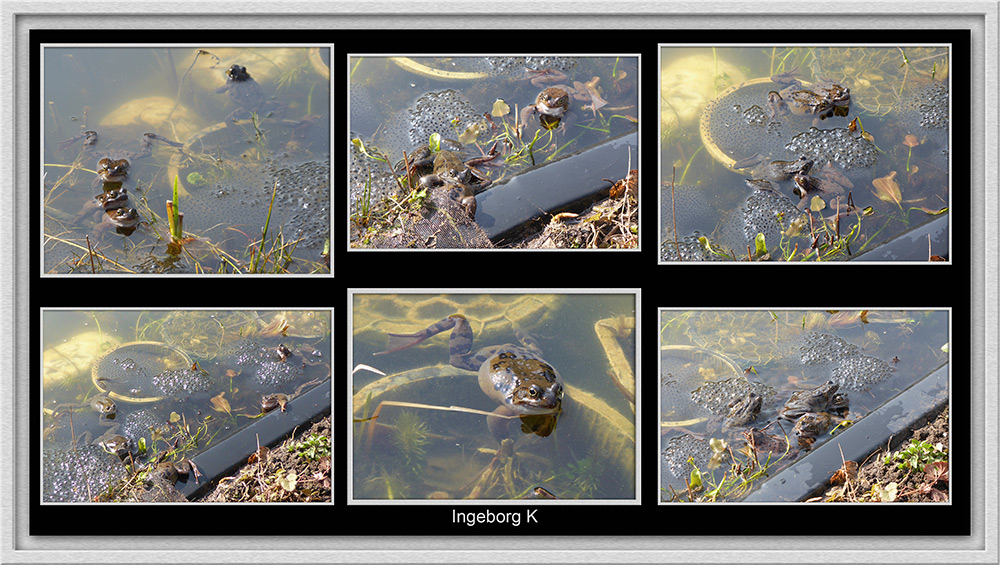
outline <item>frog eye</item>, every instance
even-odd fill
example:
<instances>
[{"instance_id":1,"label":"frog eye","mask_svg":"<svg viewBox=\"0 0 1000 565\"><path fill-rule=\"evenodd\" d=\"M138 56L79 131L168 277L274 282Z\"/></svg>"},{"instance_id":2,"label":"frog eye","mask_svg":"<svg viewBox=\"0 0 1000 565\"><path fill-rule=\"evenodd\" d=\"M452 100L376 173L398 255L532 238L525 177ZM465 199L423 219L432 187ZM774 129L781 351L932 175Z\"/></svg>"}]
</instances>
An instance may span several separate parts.
<instances>
[{"instance_id":1,"label":"frog eye","mask_svg":"<svg viewBox=\"0 0 1000 565\"><path fill-rule=\"evenodd\" d=\"M532 385L529 390L528 392L530 397L534 398L538 397L540 393L540 388L536 385Z\"/></svg>"}]
</instances>

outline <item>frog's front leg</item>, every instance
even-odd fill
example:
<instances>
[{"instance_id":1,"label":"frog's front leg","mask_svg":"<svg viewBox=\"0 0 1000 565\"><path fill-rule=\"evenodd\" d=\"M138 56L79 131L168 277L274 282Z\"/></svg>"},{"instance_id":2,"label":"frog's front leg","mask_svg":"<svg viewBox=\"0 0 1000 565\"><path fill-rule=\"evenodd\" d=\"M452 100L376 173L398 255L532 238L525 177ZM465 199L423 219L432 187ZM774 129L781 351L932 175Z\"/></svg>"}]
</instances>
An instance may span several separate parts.
<instances>
[{"instance_id":1,"label":"frog's front leg","mask_svg":"<svg viewBox=\"0 0 1000 565\"><path fill-rule=\"evenodd\" d=\"M95 148L98 141L98 135L96 131L88 130L78 135L66 140L59 142L59 148L61 152L65 150L81 139L84 139L84 152L90 154Z\"/></svg>"},{"instance_id":2,"label":"frog's front leg","mask_svg":"<svg viewBox=\"0 0 1000 565\"><path fill-rule=\"evenodd\" d=\"M554 431L558 414L521 414L502 404L492 411L497 416L487 416L487 423L492 436L502 443L504 439L515 439L519 433L526 434L534 434L540 437L547 437Z\"/></svg>"}]
</instances>

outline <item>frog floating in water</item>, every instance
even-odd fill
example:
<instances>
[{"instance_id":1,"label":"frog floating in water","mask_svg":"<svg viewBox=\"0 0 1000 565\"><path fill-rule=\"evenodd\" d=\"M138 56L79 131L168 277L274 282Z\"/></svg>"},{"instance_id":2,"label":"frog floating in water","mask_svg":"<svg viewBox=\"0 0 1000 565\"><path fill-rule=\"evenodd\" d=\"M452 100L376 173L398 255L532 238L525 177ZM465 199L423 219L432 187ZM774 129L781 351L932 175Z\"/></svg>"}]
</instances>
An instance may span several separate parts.
<instances>
[{"instance_id":1,"label":"frog floating in water","mask_svg":"<svg viewBox=\"0 0 1000 565\"><path fill-rule=\"evenodd\" d=\"M527 124L532 115L539 114L539 123L543 128L551 130L559 127L570 106L570 95L564 87L554 86L543 89L537 96L534 104L528 105L521 111L520 118L522 124Z\"/></svg>"},{"instance_id":2,"label":"frog floating in water","mask_svg":"<svg viewBox=\"0 0 1000 565\"><path fill-rule=\"evenodd\" d=\"M224 72L227 78L225 84L215 91L220 94L225 93L236 108L227 116L226 121L234 122L249 119L255 114L260 118L266 117L279 108L278 103L267 100L262 88L251 76L244 65L234 64Z\"/></svg>"},{"instance_id":3,"label":"frog floating in water","mask_svg":"<svg viewBox=\"0 0 1000 565\"><path fill-rule=\"evenodd\" d=\"M98 150L99 134L93 130L89 130L59 143L60 150L65 150L80 140L84 139L83 152L87 155L98 159L97 174L100 181L106 183L119 183L127 178L132 161L152 155L153 143L158 142L174 147L183 147L182 143L176 142L152 132L145 133L141 136L138 150L132 151L117 149Z\"/></svg>"},{"instance_id":4,"label":"frog floating in water","mask_svg":"<svg viewBox=\"0 0 1000 565\"><path fill-rule=\"evenodd\" d=\"M817 122L832 116L847 116L850 103L850 89L832 81L822 81L808 87L798 80L794 71L778 74L771 77L771 81L785 86L779 91L772 91L768 93L767 105L771 112L771 119L789 114L801 116L814 116Z\"/></svg>"},{"instance_id":5,"label":"frog floating in water","mask_svg":"<svg viewBox=\"0 0 1000 565\"><path fill-rule=\"evenodd\" d=\"M473 334L467 318L459 314L454 314L418 332L410 334L390 334L389 348L375 355L386 354L410 348L439 333L452 329L449 345L451 366L478 373L479 386L486 395L500 405L494 412L505 416L521 414L522 429L543 437L549 434L554 426L554 417L560 413L564 390L562 378L554 367L542 359L540 348L532 338L519 330L515 332L521 345L506 344L484 348L472 355ZM499 418L491 418L489 422L491 430L497 436L505 435Z\"/></svg>"},{"instance_id":6,"label":"frog floating in water","mask_svg":"<svg viewBox=\"0 0 1000 565\"><path fill-rule=\"evenodd\" d=\"M848 410L848 399L846 394L838 393L839 386L831 380L815 388L794 392L779 413L779 418L796 422L794 432L797 437L801 447L808 448L815 440L816 436L826 432Z\"/></svg>"},{"instance_id":7,"label":"frog floating in water","mask_svg":"<svg viewBox=\"0 0 1000 565\"><path fill-rule=\"evenodd\" d=\"M419 176L419 184L422 188L431 189L442 187L448 191L449 197L462 205L468 213L470 217L474 218L477 207L475 195L493 184L490 178L475 167L494 160L498 155L495 142L487 155L463 161L458 152L462 150L460 142L443 138L440 151L433 151L427 146L420 147L410 156L409 165L410 170ZM395 168L402 169L402 162Z\"/></svg>"},{"instance_id":8,"label":"frog floating in water","mask_svg":"<svg viewBox=\"0 0 1000 565\"><path fill-rule=\"evenodd\" d=\"M733 399L727 406L729 409L723 429L724 431L732 428L745 426L757 419L761 411L763 400L762 396L751 390L746 395Z\"/></svg>"},{"instance_id":9,"label":"frog floating in water","mask_svg":"<svg viewBox=\"0 0 1000 565\"><path fill-rule=\"evenodd\" d=\"M752 178L746 179L746 184L752 189L778 191L774 183L791 180L793 184L792 193L800 199L800 208L809 195L817 193L829 193L840 194L844 192L838 181L850 184L850 181L837 172L832 166L825 167L815 175L810 174L814 162L803 155L794 161L783 161L777 160L768 162L763 156L756 154L733 164L732 169L751 169Z\"/></svg>"}]
</instances>

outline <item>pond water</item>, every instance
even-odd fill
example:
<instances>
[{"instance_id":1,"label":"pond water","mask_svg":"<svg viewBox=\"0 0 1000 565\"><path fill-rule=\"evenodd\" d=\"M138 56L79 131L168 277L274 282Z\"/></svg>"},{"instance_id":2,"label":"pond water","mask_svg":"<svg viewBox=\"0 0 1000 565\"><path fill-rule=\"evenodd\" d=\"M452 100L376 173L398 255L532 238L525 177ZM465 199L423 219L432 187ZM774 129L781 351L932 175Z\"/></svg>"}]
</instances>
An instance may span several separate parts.
<instances>
[{"instance_id":1,"label":"pond water","mask_svg":"<svg viewBox=\"0 0 1000 565\"><path fill-rule=\"evenodd\" d=\"M808 47L661 47L661 261L706 260L746 259L749 245L755 258L764 254L756 245L757 234L763 234L770 260L847 260L947 214L950 204L950 55L948 46L806 48ZM931 255L949 258L949 239L946 233L920 242L924 261ZM805 156L805 168L787 165L778 173L767 165L775 161L794 162ZM766 180L765 191L748 188L747 179Z\"/></svg>"},{"instance_id":2,"label":"pond water","mask_svg":"<svg viewBox=\"0 0 1000 565\"><path fill-rule=\"evenodd\" d=\"M703 473L705 484L722 485L724 473L730 481L720 492L718 500L739 500L754 488L754 480L742 481L769 464L768 477L827 441L838 431L837 424L857 422L948 361L949 319L948 311L683 311L661 310L660 404L661 414L661 496L664 501L687 498L685 480L690 481L694 465ZM755 394L761 399L752 416L739 420L744 399ZM751 428L769 435L754 434L757 463L744 451ZM734 478L728 471L737 461L745 475ZM717 456L721 440L728 444L727 450ZM806 389L817 393L804 402Z\"/></svg>"},{"instance_id":3,"label":"pond water","mask_svg":"<svg viewBox=\"0 0 1000 565\"><path fill-rule=\"evenodd\" d=\"M353 142L349 183L353 242L360 246L390 246L375 234L403 223L398 207L385 200L404 201L409 193L405 172L398 183L391 170L403 171L402 158L428 145L432 133L459 142L463 160L488 156L495 143L496 156L488 162L474 165L484 178L474 178L464 183L470 192L480 193L525 170L543 165L637 130L638 102L638 57L387 57L355 56L350 58L350 129ZM593 193L609 186L581 165L569 184L590 186ZM569 105L557 119L532 110L547 106L562 108ZM622 155L619 174L622 179L628 173L628 155ZM545 95L542 106L536 105L540 94L559 91L567 97ZM425 177L433 167L429 165L416 173ZM637 167L638 155L632 155L632 169ZM436 192L427 196L434 202ZM447 207L435 201L438 209Z\"/></svg>"},{"instance_id":4,"label":"pond water","mask_svg":"<svg viewBox=\"0 0 1000 565\"><path fill-rule=\"evenodd\" d=\"M43 502L87 502L130 474L120 458L138 470L161 455L174 462L195 457L260 418L263 395L284 395L288 402L317 386L330 386L330 312L320 311L84 311L48 310L43 312L42 441ZM108 440L125 442L127 448L118 455L105 451ZM114 407L106 414L97 410L101 406ZM233 462L249 454L233 454Z\"/></svg>"},{"instance_id":5,"label":"pond water","mask_svg":"<svg viewBox=\"0 0 1000 565\"><path fill-rule=\"evenodd\" d=\"M54 274L85 273L233 273L330 272L323 253L330 234L330 107L329 48L118 48L47 47L43 55L43 132L44 272ZM179 231L182 247L172 244L167 201L174 201L183 218ZM126 197L102 208L96 198L124 188ZM260 240L265 224L268 228L263 247Z\"/></svg>"},{"instance_id":6,"label":"pond water","mask_svg":"<svg viewBox=\"0 0 1000 565\"><path fill-rule=\"evenodd\" d=\"M634 399L635 295L608 294L530 295L355 295L353 303L353 364L369 364L389 375L384 377L362 370L354 374L352 391L354 408L353 499L513 499L529 497L536 486L561 499L635 499L635 422L632 406L609 375L612 370L623 377L618 380ZM486 415L499 406L480 389L476 373L449 365L450 328L414 347L376 356L387 349L390 333L414 333L458 312L467 318L474 334L473 353L490 346L516 344L515 327L536 339L544 358L561 376L565 386L561 409L552 432L550 414L534 415L535 421L513 419L508 430L495 435ZM473 413L389 404L399 402L477 410ZM363 420L377 413L377 421Z\"/></svg>"}]
</instances>

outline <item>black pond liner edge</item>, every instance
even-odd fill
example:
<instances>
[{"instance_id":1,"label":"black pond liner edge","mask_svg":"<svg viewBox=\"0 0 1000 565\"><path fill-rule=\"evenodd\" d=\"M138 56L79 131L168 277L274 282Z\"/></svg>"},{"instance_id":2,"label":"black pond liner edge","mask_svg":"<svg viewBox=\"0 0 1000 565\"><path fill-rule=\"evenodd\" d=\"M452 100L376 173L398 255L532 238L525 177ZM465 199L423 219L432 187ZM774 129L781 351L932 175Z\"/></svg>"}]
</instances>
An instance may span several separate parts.
<instances>
[{"instance_id":1,"label":"black pond liner edge","mask_svg":"<svg viewBox=\"0 0 1000 565\"><path fill-rule=\"evenodd\" d=\"M277 409L258 419L235 434L227 438L214 447L192 458L202 475L197 483L190 474L186 482L178 481L177 488L189 500L196 498L217 484L218 480L245 464L249 455L257 451L259 438L259 446L270 446L279 442L291 434L297 428L320 420L331 413L331 387L329 379L287 403L285 413Z\"/></svg>"},{"instance_id":2,"label":"black pond liner edge","mask_svg":"<svg viewBox=\"0 0 1000 565\"><path fill-rule=\"evenodd\" d=\"M908 432L933 419L949 404L949 367L947 363L939 367L833 438L766 481L755 491L746 497L742 502L797 502L814 496L828 488L829 479L836 470L842 467L844 461L852 460L862 462L871 454L884 447L895 449L908 436Z\"/></svg>"},{"instance_id":3,"label":"black pond liner edge","mask_svg":"<svg viewBox=\"0 0 1000 565\"><path fill-rule=\"evenodd\" d=\"M493 243L518 238L545 226L535 221L540 215L570 210L582 210L608 192L612 184L601 179L621 179L628 173L630 152L631 156L631 168L638 168L638 132L631 131L551 162L528 169L477 195L478 212L475 219ZM591 179L590 184L580 179ZM625 146L632 148L631 153Z\"/></svg>"},{"instance_id":4,"label":"black pond liner edge","mask_svg":"<svg viewBox=\"0 0 1000 565\"><path fill-rule=\"evenodd\" d=\"M950 214L945 214L926 223L900 234L870 250L864 252L852 258L853 261L905 261L909 260L928 261L928 234L932 240L930 250L934 255L949 256L949 228Z\"/></svg>"}]
</instances>

